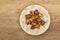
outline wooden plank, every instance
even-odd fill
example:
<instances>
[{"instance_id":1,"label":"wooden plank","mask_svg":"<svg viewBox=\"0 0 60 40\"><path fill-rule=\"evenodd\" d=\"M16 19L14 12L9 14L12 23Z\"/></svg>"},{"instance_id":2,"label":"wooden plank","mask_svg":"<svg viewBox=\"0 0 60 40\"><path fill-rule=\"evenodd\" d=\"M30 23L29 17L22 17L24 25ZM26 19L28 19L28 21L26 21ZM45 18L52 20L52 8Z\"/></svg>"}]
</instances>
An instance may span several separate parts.
<instances>
[{"instance_id":1,"label":"wooden plank","mask_svg":"<svg viewBox=\"0 0 60 40\"><path fill-rule=\"evenodd\" d=\"M24 1L20 0L0 0L0 40L60 40L60 0L22 0ZM44 7L48 10L51 17L51 24L49 29L42 35L36 36L32 36L25 33L21 28L19 24L19 16L22 10L26 7L30 5L32 5L33 4L42 5Z\"/></svg>"}]
</instances>

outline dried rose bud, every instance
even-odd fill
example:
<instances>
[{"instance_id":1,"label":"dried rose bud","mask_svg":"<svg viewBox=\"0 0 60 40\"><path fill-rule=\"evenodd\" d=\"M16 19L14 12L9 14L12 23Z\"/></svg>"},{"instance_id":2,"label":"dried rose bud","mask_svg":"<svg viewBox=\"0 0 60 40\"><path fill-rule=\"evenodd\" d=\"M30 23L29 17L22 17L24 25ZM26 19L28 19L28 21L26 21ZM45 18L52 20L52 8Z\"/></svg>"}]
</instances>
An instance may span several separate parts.
<instances>
[{"instance_id":1,"label":"dried rose bud","mask_svg":"<svg viewBox=\"0 0 60 40\"><path fill-rule=\"evenodd\" d=\"M36 9L34 12L34 14L39 14L38 10Z\"/></svg>"},{"instance_id":2,"label":"dried rose bud","mask_svg":"<svg viewBox=\"0 0 60 40\"><path fill-rule=\"evenodd\" d=\"M41 25L44 25L45 23L46 22L42 20L41 23Z\"/></svg>"}]
</instances>

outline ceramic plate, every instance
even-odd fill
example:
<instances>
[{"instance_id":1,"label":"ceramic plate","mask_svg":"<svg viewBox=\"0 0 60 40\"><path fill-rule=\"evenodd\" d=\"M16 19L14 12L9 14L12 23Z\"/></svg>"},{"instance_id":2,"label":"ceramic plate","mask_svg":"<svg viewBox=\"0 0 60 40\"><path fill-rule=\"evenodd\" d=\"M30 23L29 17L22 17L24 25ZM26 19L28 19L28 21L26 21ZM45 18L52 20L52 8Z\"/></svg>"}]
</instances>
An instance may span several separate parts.
<instances>
[{"instance_id":1,"label":"ceramic plate","mask_svg":"<svg viewBox=\"0 0 60 40\"><path fill-rule=\"evenodd\" d=\"M27 34L34 35L38 35L42 34L49 28L50 22L50 16L47 10L43 7L39 5L31 5L27 7L21 12L20 19L20 23L21 27ZM35 30L30 29L30 26L32 25L27 25L25 22L25 15L30 13L29 12L29 11L37 9L42 13L43 13L44 17L43 17L46 23L45 24L45 25L40 27L40 29L33 29Z\"/></svg>"}]
</instances>

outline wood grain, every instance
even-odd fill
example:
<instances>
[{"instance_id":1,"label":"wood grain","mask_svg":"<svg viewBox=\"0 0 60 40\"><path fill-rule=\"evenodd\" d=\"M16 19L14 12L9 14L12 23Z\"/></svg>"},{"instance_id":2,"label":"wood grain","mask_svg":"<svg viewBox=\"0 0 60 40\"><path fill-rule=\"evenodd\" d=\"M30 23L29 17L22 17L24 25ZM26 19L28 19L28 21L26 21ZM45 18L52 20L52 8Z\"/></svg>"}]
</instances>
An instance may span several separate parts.
<instances>
[{"instance_id":1,"label":"wood grain","mask_svg":"<svg viewBox=\"0 0 60 40\"><path fill-rule=\"evenodd\" d=\"M0 40L60 40L60 0L0 0ZM33 4L41 5L47 9L48 10L51 17L51 22L50 27L44 34L37 36L32 36L25 33L21 28L19 24L19 16L22 10L26 7L30 5L34 5Z\"/></svg>"}]
</instances>

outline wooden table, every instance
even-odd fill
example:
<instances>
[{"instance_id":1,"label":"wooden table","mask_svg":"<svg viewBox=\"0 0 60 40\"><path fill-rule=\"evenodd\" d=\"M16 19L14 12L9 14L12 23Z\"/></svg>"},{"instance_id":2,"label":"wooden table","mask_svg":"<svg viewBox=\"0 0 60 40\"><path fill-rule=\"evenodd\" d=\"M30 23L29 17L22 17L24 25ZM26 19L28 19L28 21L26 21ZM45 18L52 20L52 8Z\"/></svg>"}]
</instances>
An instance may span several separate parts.
<instances>
[{"instance_id":1,"label":"wooden table","mask_svg":"<svg viewBox=\"0 0 60 40\"><path fill-rule=\"evenodd\" d=\"M60 40L60 0L0 0L0 40ZM51 17L51 23L50 27L44 34L37 36L32 36L25 33L21 28L19 24L19 16L22 10L26 7L30 5L34 5L32 4L40 5L44 7L48 10Z\"/></svg>"}]
</instances>

